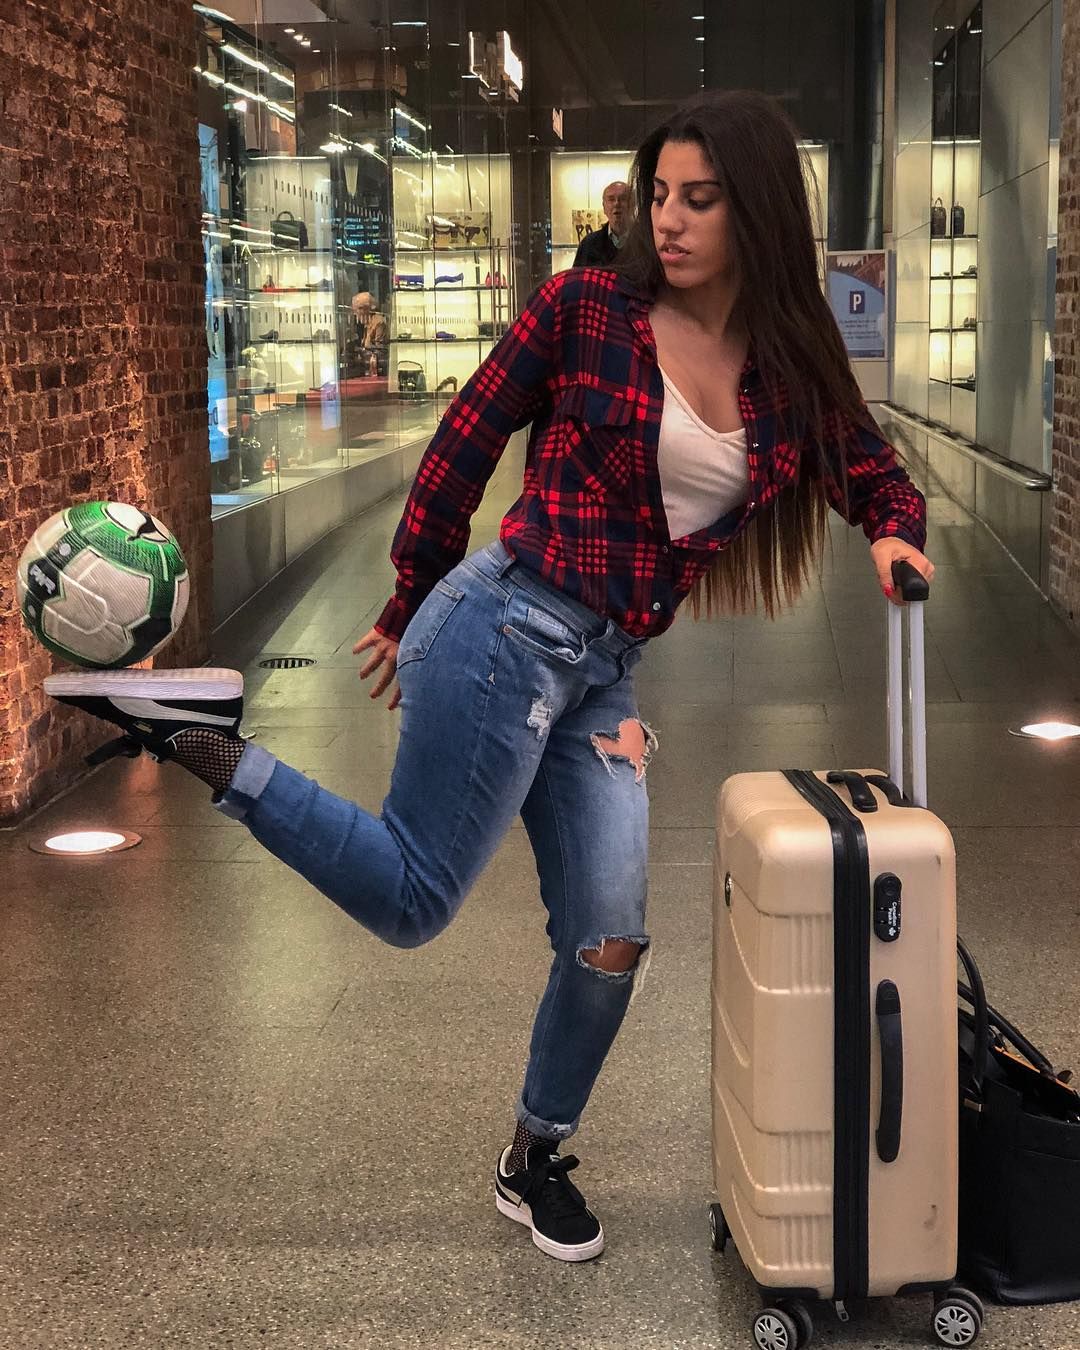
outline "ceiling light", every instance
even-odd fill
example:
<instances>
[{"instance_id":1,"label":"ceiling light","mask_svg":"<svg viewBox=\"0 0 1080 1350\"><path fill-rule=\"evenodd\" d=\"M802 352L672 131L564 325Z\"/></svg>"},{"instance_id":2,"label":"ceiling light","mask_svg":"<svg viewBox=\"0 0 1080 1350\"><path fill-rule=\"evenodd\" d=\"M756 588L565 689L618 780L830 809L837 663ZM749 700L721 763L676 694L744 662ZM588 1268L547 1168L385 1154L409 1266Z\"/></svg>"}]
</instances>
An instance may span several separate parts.
<instances>
[{"instance_id":1,"label":"ceiling light","mask_svg":"<svg viewBox=\"0 0 1080 1350\"><path fill-rule=\"evenodd\" d=\"M704 42L705 40L704 35L697 35L694 39L699 42Z\"/></svg>"},{"instance_id":2,"label":"ceiling light","mask_svg":"<svg viewBox=\"0 0 1080 1350\"><path fill-rule=\"evenodd\" d=\"M320 150L324 153L344 153L346 149L346 145L340 142L328 141L320 146Z\"/></svg>"},{"instance_id":3,"label":"ceiling light","mask_svg":"<svg viewBox=\"0 0 1080 1350\"><path fill-rule=\"evenodd\" d=\"M1027 724L1016 730L1011 728L1009 733L1013 735L1052 741L1058 741L1072 738L1080 737L1080 726L1056 721Z\"/></svg>"},{"instance_id":4,"label":"ceiling light","mask_svg":"<svg viewBox=\"0 0 1080 1350\"><path fill-rule=\"evenodd\" d=\"M65 833L51 836L42 841L31 842L30 847L36 852L67 856L87 856L127 850L141 842L141 836L128 831L86 830Z\"/></svg>"},{"instance_id":5,"label":"ceiling light","mask_svg":"<svg viewBox=\"0 0 1080 1350\"><path fill-rule=\"evenodd\" d=\"M693 21L704 21L705 16L702 14L690 16Z\"/></svg>"},{"instance_id":6,"label":"ceiling light","mask_svg":"<svg viewBox=\"0 0 1080 1350\"><path fill-rule=\"evenodd\" d=\"M301 45L306 48L310 48L312 44L310 39L304 39Z\"/></svg>"}]
</instances>

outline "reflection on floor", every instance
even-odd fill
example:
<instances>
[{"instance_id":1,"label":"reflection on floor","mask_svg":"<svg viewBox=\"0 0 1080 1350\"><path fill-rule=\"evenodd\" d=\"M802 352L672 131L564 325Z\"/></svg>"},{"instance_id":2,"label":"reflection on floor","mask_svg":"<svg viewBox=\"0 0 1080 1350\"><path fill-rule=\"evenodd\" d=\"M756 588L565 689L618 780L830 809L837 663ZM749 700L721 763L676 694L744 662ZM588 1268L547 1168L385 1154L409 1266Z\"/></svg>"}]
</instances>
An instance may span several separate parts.
<instances>
[{"instance_id":1,"label":"reflection on floor","mask_svg":"<svg viewBox=\"0 0 1080 1350\"><path fill-rule=\"evenodd\" d=\"M493 1207L490 1172L507 1132L548 956L534 870L523 830L512 831L450 931L416 953L381 947L208 805L206 790L174 767L116 759L0 844L6 878L0 928L4 1085L0 1117L5 1183L0 1200L0 1345L15 1347L455 1347L724 1348L747 1346L756 1293L733 1253L715 1258L708 1248L710 875L712 803L722 777L738 769L880 763L884 613L861 537L840 527L824 577L786 619L698 625L682 618L639 667L641 712L661 733L650 771L652 972L605 1070L573 1150L581 1156L580 1184L605 1221L609 1249L598 1263L570 1269L545 1257ZM1061 1065L1080 1061L1080 749L1015 739L1006 730L1022 719L1080 712L1080 647L986 533L945 500L932 501L932 552L940 570L928 613L931 801L956 832L962 928L982 963L991 994ZM392 584L387 552L401 501L388 501L322 542L224 631L214 659L246 668L250 727L262 743L334 788L377 810L392 766L397 720L369 700L350 649L378 612ZM928 1300L919 1297L861 1307L844 1329L821 1309L817 1343L861 1350L927 1345ZM979 1344L989 1350L1080 1345L1076 1308L991 1309ZM136 829L143 845L100 861L62 862L29 853L27 838L76 821ZM520 479L520 456L507 456L475 521L474 541L489 540ZM267 652L317 656L309 670L263 671L256 663Z\"/></svg>"}]
</instances>

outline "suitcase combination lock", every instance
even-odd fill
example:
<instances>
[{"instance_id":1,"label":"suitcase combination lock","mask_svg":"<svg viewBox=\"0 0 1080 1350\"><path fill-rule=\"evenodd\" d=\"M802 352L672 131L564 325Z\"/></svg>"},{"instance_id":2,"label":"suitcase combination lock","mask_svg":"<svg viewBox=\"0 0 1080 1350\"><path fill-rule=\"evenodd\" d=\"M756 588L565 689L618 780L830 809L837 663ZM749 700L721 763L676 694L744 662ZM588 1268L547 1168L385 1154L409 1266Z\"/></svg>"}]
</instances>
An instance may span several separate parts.
<instances>
[{"instance_id":1,"label":"suitcase combination lock","mask_svg":"<svg viewBox=\"0 0 1080 1350\"><path fill-rule=\"evenodd\" d=\"M901 925L901 881L894 873L884 873L875 878L874 887L873 922L875 935L883 942L893 942L899 937Z\"/></svg>"}]
</instances>

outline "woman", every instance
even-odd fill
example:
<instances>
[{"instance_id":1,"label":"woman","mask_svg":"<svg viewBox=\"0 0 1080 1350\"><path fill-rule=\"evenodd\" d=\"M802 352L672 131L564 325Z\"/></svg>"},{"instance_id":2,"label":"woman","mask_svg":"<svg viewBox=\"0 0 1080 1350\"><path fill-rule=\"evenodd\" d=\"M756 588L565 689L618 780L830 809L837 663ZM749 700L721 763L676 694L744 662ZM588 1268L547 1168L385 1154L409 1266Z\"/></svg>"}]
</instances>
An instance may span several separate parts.
<instances>
[{"instance_id":1,"label":"woman","mask_svg":"<svg viewBox=\"0 0 1080 1350\"><path fill-rule=\"evenodd\" d=\"M631 672L646 642L666 630L684 598L706 613L763 606L769 614L795 595L821 551L828 504L864 528L885 594L895 558L933 573L923 553L925 507L865 410L819 284L807 199L793 130L770 101L752 93L695 98L642 144L633 176L638 216L620 270L577 269L548 280L448 409L420 467L393 544L396 593L355 650L369 655L360 673L404 715L392 786L377 819L238 738L242 682L237 672L190 671L52 678L49 691L119 724L141 747L184 764L213 787L217 804L356 919L387 942L409 947L430 940L447 925L519 812L535 853L555 959L534 1027L514 1139L496 1163L498 1209L530 1227L540 1249L563 1260L585 1260L603 1250L603 1228L567 1176L577 1159L561 1157L623 1018L650 943L645 924L647 817L645 770L657 740L638 717ZM532 423L522 493L502 522L499 541L465 559L471 517L510 434Z\"/></svg>"}]
</instances>

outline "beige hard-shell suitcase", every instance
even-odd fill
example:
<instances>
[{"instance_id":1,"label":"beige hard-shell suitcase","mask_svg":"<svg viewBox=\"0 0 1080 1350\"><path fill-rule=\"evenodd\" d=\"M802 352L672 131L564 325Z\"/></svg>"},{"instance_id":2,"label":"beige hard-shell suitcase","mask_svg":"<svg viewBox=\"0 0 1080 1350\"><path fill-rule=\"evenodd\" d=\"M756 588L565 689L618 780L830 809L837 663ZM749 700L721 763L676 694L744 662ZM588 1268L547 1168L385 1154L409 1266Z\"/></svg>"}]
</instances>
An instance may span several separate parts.
<instances>
[{"instance_id":1,"label":"beige hard-shell suitcase","mask_svg":"<svg viewBox=\"0 0 1080 1350\"><path fill-rule=\"evenodd\" d=\"M799 1350L812 1330L808 1300L829 1300L844 1321L849 1299L934 1290L931 1331L942 1345L969 1345L981 1328L983 1310L976 1296L954 1284L957 1254L958 1091L955 865L952 839L945 825L925 807L925 700L921 604L929 589L915 570L904 564L895 570L910 616L913 792L904 796L901 610L889 606L889 777L877 771L741 773L726 780L719 795L715 854L712 1000L713 1240L720 1251L730 1236L766 1301L752 1328L758 1350Z\"/></svg>"}]
</instances>

